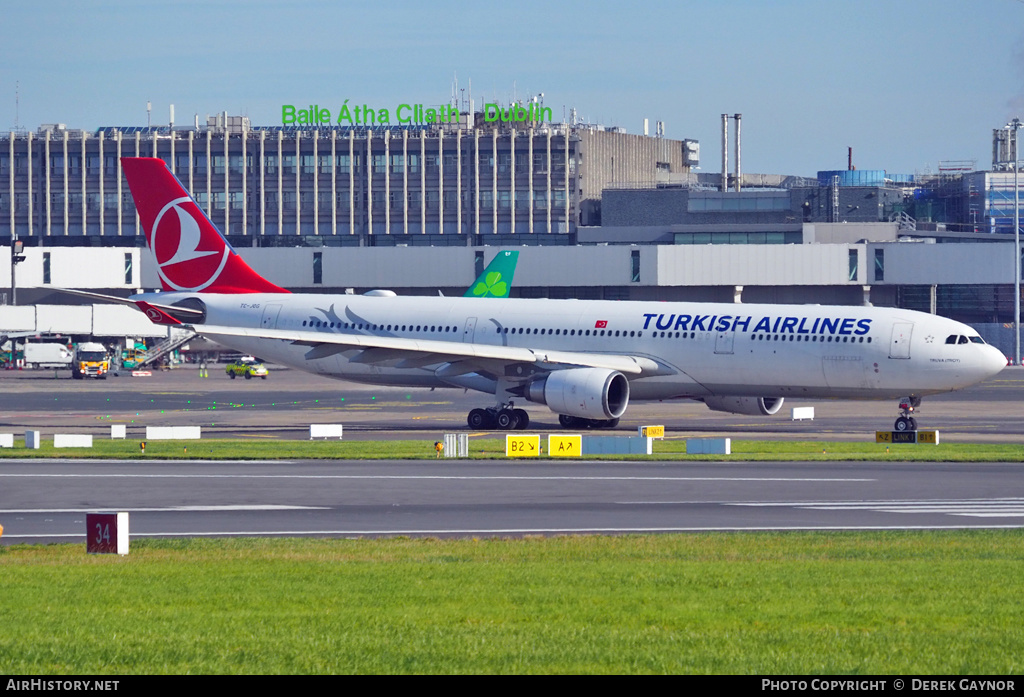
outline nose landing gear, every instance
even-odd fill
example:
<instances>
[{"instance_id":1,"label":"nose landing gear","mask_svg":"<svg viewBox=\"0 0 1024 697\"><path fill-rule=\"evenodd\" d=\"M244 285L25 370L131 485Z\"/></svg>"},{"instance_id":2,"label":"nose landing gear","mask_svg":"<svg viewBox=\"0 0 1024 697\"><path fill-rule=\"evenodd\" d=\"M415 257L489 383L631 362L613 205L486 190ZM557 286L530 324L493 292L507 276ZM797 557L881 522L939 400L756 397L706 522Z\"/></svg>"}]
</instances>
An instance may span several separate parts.
<instances>
[{"instance_id":1,"label":"nose landing gear","mask_svg":"<svg viewBox=\"0 0 1024 697\"><path fill-rule=\"evenodd\" d=\"M901 399L899 404L900 416L896 420L894 426L894 430L902 432L905 431L916 431L918 427L916 419L911 416L915 409L921 405L921 397L912 395L906 398Z\"/></svg>"}]
</instances>

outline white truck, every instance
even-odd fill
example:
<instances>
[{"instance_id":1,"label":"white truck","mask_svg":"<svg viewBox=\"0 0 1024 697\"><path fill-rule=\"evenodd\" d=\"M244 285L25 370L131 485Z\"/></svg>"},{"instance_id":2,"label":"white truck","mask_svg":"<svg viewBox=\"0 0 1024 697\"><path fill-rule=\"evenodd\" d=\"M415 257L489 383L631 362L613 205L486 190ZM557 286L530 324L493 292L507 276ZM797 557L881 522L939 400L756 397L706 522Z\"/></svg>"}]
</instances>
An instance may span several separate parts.
<instances>
[{"instance_id":1,"label":"white truck","mask_svg":"<svg viewBox=\"0 0 1024 697\"><path fill-rule=\"evenodd\" d=\"M62 344L54 343L26 343L23 348L24 364L26 368L66 368L71 365L73 358L73 352Z\"/></svg>"}]
</instances>

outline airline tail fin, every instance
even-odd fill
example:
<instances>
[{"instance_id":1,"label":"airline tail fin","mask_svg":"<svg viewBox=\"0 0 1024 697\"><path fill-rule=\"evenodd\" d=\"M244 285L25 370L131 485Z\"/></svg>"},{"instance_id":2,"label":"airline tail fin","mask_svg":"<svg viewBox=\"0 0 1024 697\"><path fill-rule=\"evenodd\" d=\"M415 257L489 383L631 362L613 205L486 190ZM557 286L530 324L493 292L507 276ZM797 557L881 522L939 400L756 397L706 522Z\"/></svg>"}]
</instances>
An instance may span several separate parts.
<instances>
[{"instance_id":1,"label":"airline tail fin","mask_svg":"<svg viewBox=\"0 0 1024 697\"><path fill-rule=\"evenodd\" d=\"M519 251L499 251L481 274L465 293L463 297L487 297L508 298L518 260Z\"/></svg>"},{"instance_id":2,"label":"airline tail fin","mask_svg":"<svg viewBox=\"0 0 1024 697\"><path fill-rule=\"evenodd\" d=\"M121 161L146 237L149 248L154 256L164 290L202 291L212 293L284 293L288 292L259 275L241 259L160 158L125 158Z\"/></svg>"}]
</instances>

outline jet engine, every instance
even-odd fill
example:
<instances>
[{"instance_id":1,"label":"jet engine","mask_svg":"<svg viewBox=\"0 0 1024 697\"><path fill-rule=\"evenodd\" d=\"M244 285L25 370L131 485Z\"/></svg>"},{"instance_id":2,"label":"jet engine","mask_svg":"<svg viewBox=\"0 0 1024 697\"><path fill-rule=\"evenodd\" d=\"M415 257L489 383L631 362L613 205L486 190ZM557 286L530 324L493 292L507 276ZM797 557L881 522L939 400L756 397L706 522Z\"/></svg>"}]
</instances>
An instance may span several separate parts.
<instances>
[{"instance_id":1,"label":"jet engine","mask_svg":"<svg viewBox=\"0 0 1024 697\"><path fill-rule=\"evenodd\" d=\"M619 418L625 412L629 397L629 382L619 371L597 368L574 368L551 372L546 376L529 384L523 396L529 401L547 405L553 412L582 418L606 420Z\"/></svg>"},{"instance_id":2,"label":"jet engine","mask_svg":"<svg viewBox=\"0 0 1024 697\"><path fill-rule=\"evenodd\" d=\"M703 398L706 406L712 410L745 415L759 416L764 415L774 415L780 410L785 398L777 397L762 398L754 397L711 396Z\"/></svg>"}]
</instances>

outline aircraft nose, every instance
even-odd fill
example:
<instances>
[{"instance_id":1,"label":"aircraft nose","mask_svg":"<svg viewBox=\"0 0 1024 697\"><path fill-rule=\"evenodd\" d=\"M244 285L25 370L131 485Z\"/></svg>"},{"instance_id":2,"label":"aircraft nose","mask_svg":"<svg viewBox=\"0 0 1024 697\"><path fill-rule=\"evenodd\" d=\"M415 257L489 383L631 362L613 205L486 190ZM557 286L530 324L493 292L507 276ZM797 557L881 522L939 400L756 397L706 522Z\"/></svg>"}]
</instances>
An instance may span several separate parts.
<instances>
[{"instance_id":1,"label":"aircraft nose","mask_svg":"<svg viewBox=\"0 0 1024 697\"><path fill-rule=\"evenodd\" d=\"M1007 365L1007 357L998 349L990 345L986 345L981 348L985 349L982 356L981 365L987 377L993 377L1002 371Z\"/></svg>"}]
</instances>

